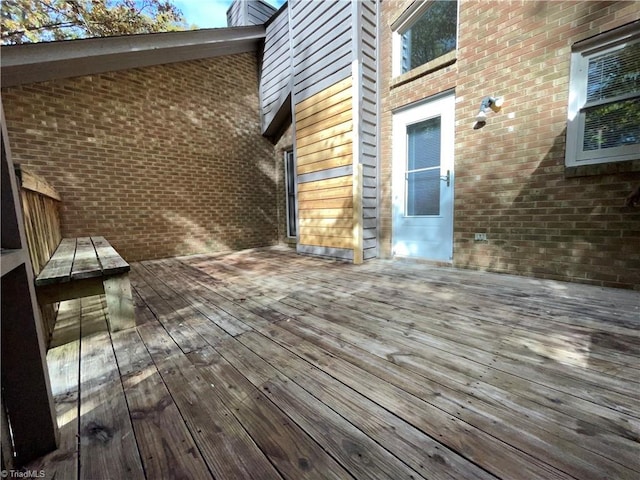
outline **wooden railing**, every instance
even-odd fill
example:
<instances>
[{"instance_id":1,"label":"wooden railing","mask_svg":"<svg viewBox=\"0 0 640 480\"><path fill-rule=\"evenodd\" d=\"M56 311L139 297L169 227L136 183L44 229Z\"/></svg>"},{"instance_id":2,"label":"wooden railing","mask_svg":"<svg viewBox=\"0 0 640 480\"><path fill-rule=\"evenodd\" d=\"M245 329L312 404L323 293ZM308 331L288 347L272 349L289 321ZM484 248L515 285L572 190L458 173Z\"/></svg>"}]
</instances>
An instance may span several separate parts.
<instances>
[{"instance_id":1,"label":"wooden railing","mask_svg":"<svg viewBox=\"0 0 640 480\"><path fill-rule=\"evenodd\" d=\"M54 188L43 179L31 172L26 167L19 167L18 175L21 181L21 202L23 210L24 224L28 248L35 276L37 276L54 252L61 240L60 215L60 208L61 198ZM42 324L47 340L49 339L54 328L57 305L47 305L41 309Z\"/></svg>"}]
</instances>

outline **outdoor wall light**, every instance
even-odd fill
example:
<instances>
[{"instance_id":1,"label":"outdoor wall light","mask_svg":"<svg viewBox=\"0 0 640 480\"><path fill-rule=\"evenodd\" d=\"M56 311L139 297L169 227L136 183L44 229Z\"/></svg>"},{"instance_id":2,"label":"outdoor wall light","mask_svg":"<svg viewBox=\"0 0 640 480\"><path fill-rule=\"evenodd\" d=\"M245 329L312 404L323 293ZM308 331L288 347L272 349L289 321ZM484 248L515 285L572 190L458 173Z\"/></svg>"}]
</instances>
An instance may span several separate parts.
<instances>
[{"instance_id":1,"label":"outdoor wall light","mask_svg":"<svg viewBox=\"0 0 640 480\"><path fill-rule=\"evenodd\" d=\"M487 114L490 108L494 112L499 112L504 104L504 97L493 97L489 96L491 97L486 97L482 100L478 114L476 116L476 124L474 125L474 129L480 129L486 125L487 118Z\"/></svg>"}]
</instances>

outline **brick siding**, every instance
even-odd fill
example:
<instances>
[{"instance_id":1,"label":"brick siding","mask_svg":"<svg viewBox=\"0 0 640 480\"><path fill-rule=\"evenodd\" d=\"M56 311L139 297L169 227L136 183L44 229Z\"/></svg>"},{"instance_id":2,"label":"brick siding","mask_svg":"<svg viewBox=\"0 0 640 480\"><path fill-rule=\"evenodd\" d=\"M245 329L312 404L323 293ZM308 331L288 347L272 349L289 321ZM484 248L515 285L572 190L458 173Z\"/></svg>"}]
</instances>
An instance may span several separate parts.
<instances>
[{"instance_id":1,"label":"brick siding","mask_svg":"<svg viewBox=\"0 0 640 480\"><path fill-rule=\"evenodd\" d=\"M512 273L616 287L640 288L640 208L624 208L625 197L640 181L640 173L636 162L625 172L572 177L566 174L564 159L571 45L578 41L636 20L640 12L640 4L636 2L548 2L460 1L458 49L455 63L394 85L391 78L391 23L413 2L391 1L382 3L380 70L382 105L381 140L381 253L390 256L391 240L391 168L392 110L455 87L456 105L454 266ZM481 99L488 95L504 95L507 101L501 113L491 114L486 126L478 131L472 129ZM488 242L474 242L474 232L487 232Z\"/></svg>"},{"instance_id":2,"label":"brick siding","mask_svg":"<svg viewBox=\"0 0 640 480\"><path fill-rule=\"evenodd\" d=\"M14 162L27 165L55 186L63 198L62 227L64 236L104 235L128 261L262 246L277 242L276 165L273 146L261 136L258 96L258 67L255 53L245 53L210 59L185 62L54 81L3 89L2 96Z\"/></svg>"}]
</instances>

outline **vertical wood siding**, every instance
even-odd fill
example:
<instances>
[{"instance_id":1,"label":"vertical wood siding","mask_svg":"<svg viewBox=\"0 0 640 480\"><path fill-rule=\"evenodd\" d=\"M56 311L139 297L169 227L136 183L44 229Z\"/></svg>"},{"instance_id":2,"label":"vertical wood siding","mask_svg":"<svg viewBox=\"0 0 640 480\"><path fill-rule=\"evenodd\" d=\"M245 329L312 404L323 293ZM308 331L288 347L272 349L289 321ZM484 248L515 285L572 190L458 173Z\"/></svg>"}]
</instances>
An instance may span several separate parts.
<instances>
[{"instance_id":1,"label":"vertical wood siding","mask_svg":"<svg viewBox=\"0 0 640 480\"><path fill-rule=\"evenodd\" d=\"M351 2L343 0L333 1L318 1L290 0L289 5L291 12L291 26L293 49L293 86L294 104L299 102L350 76L352 59L351 42L352 29Z\"/></svg>"},{"instance_id":2,"label":"vertical wood siding","mask_svg":"<svg viewBox=\"0 0 640 480\"><path fill-rule=\"evenodd\" d=\"M353 257L353 209L354 205L353 178L350 173L346 175L344 167L351 167L353 163L352 150L353 135L352 106L352 80L348 78L296 105L296 139L298 187L299 243L299 251L320 254L330 254L344 258ZM312 178L312 181L300 182L303 178Z\"/></svg>"},{"instance_id":3,"label":"vertical wood siding","mask_svg":"<svg viewBox=\"0 0 640 480\"><path fill-rule=\"evenodd\" d=\"M262 128L263 134L268 134L272 131L278 129L279 125L274 125L275 118L289 113L290 105L287 101L291 92L291 81L292 69L289 32L288 12L284 8L267 27L264 50L263 67L260 82L260 96L261 100Z\"/></svg>"}]
</instances>

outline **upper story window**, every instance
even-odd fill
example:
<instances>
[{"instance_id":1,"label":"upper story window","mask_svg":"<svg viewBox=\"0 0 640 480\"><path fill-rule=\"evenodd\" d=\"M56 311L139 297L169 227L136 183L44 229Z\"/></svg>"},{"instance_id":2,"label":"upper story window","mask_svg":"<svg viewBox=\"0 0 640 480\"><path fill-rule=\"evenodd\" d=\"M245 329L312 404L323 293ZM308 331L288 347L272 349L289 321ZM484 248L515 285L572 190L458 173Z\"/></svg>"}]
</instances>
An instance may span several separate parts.
<instances>
[{"instance_id":1,"label":"upper story window","mask_svg":"<svg viewBox=\"0 0 640 480\"><path fill-rule=\"evenodd\" d=\"M443 0L434 0L425 2L415 2L392 26L394 33L394 61L393 72L394 76L407 72L438 58L456 49L457 29L457 14L458 8L457 1Z\"/></svg>"},{"instance_id":2,"label":"upper story window","mask_svg":"<svg viewBox=\"0 0 640 480\"><path fill-rule=\"evenodd\" d=\"M567 166L574 166L637 159L640 158L640 35L635 24L635 29L627 28L601 35L575 45L572 53L567 134L566 161Z\"/></svg>"}]
</instances>

